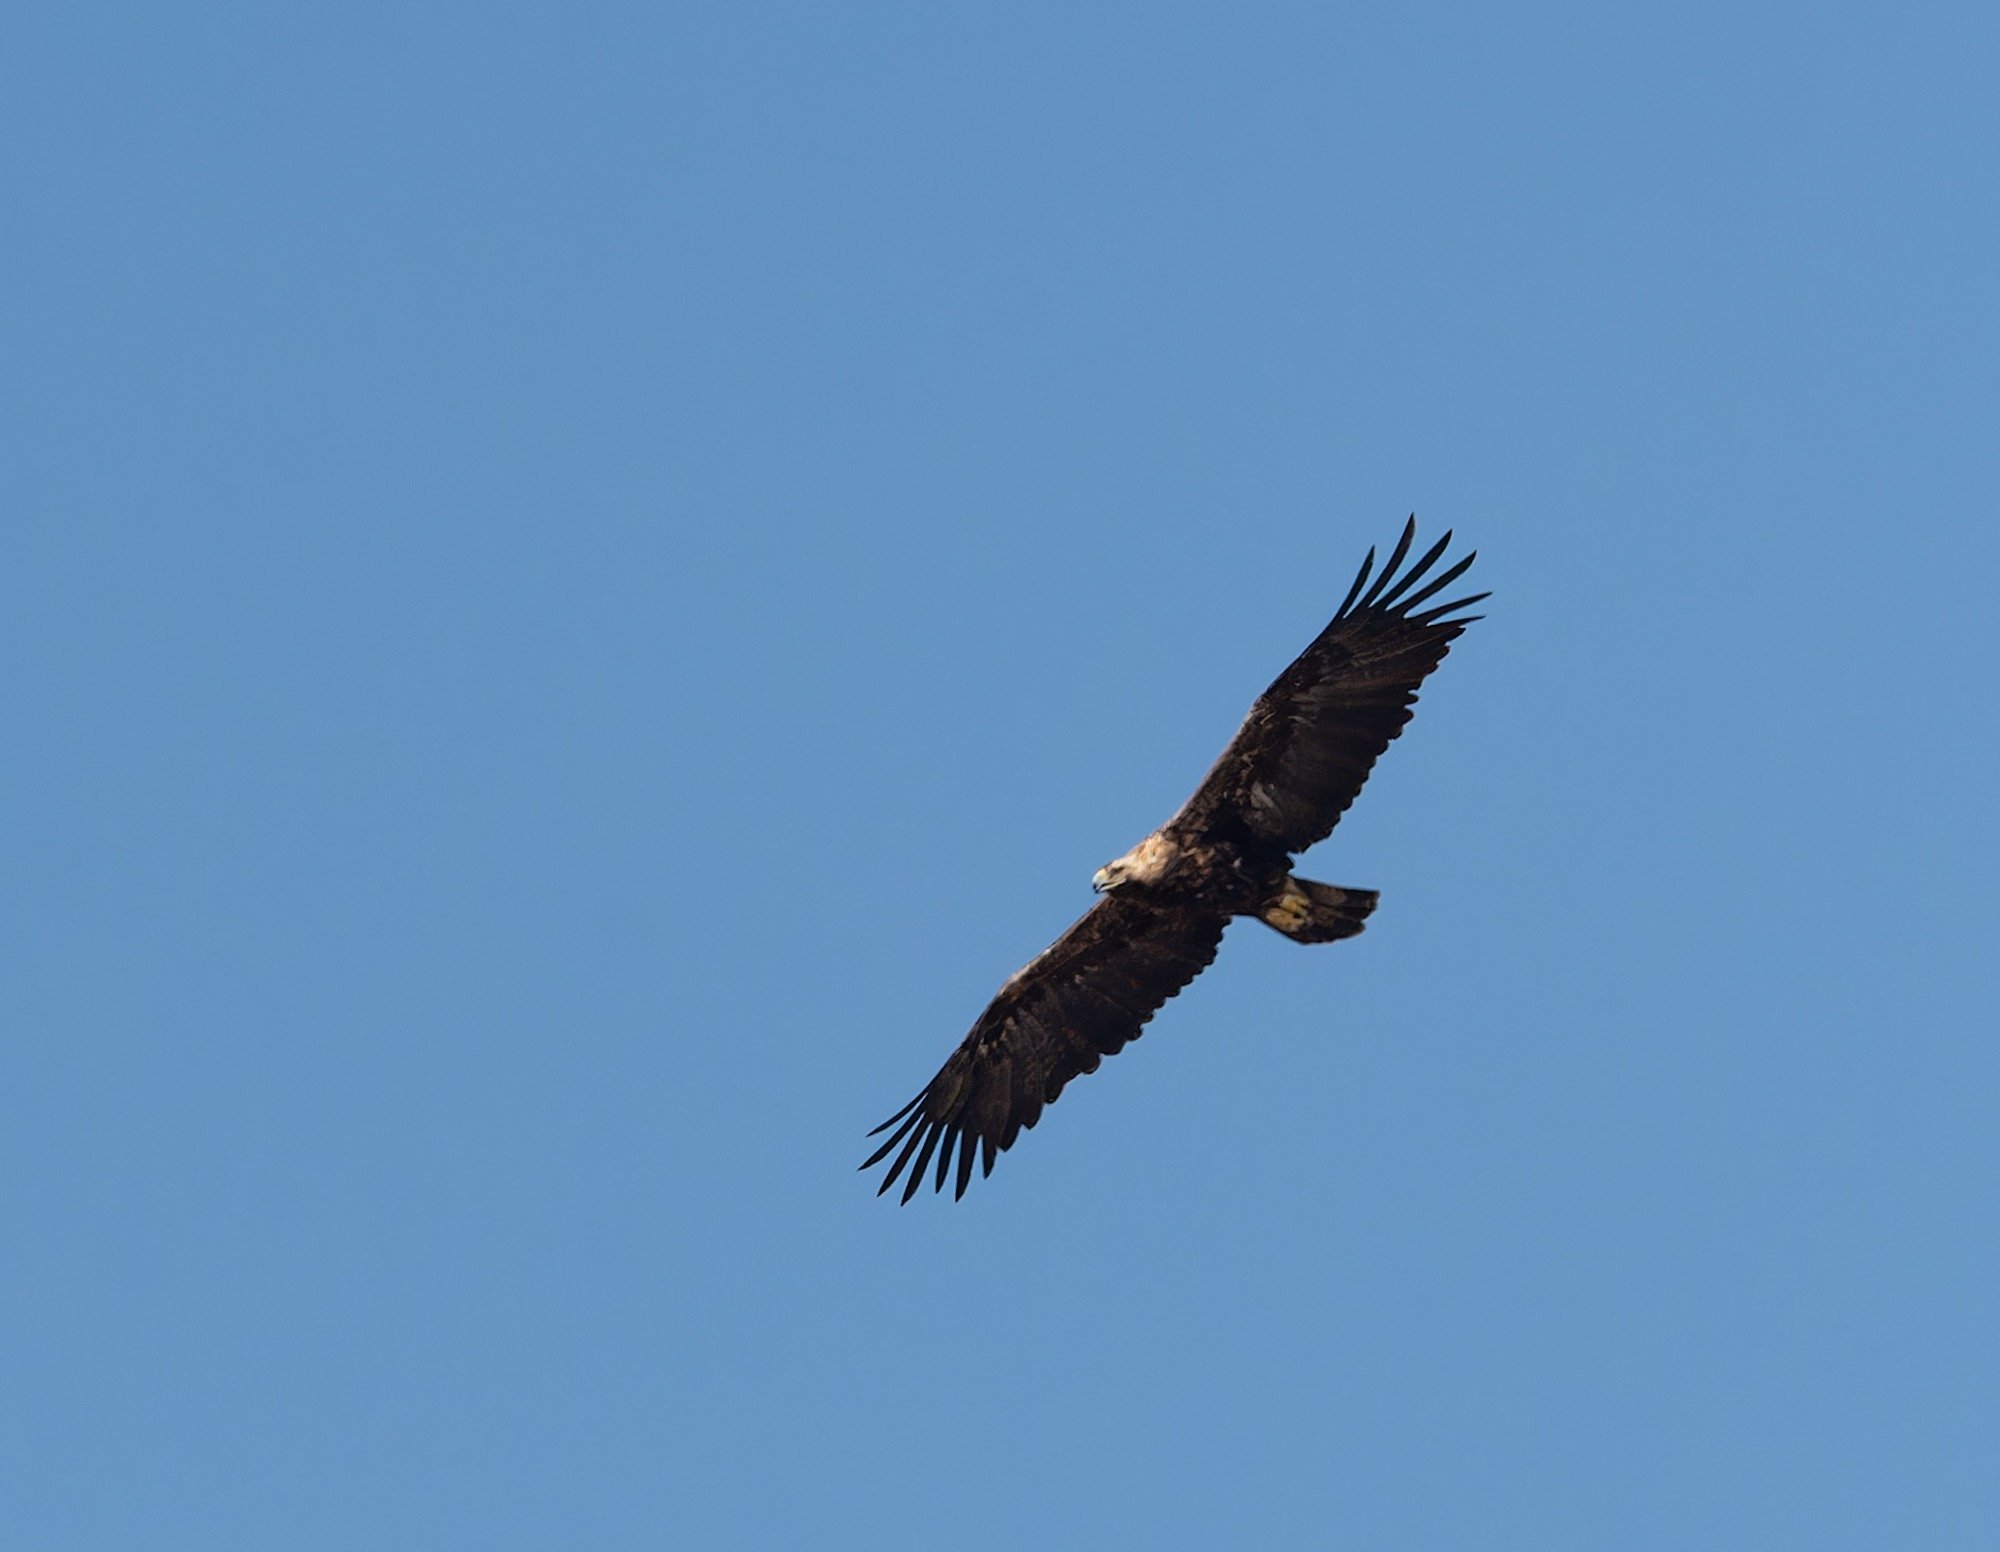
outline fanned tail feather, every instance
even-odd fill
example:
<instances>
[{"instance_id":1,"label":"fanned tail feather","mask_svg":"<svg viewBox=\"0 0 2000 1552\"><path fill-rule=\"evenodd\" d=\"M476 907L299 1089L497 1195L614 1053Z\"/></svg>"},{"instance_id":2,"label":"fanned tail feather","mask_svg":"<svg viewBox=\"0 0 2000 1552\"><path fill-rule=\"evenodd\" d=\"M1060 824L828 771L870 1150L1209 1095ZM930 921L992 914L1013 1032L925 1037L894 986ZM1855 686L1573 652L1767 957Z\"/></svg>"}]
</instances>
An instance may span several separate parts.
<instances>
[{"instance_id":1,"label":"fanned tail feather","mask_svg":"<svg viewBox=\"0 0 2000 1552\"><path fill-rule=\"evenodd\" d=\"M1346 888L1289 876L1278 894L1261 910L1259 919L1288 938L1301 943L1331 942L1359 935L1380 899L1378 891Z\"/></svg>"}]
</instances>

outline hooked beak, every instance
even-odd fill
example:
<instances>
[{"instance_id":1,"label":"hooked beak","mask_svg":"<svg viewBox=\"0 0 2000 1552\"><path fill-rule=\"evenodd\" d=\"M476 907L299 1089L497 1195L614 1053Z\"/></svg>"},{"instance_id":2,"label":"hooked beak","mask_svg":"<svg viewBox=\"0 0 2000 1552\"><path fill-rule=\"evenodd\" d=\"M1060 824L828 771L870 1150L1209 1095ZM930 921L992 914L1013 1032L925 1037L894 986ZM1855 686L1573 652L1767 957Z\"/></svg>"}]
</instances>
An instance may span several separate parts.
<instances>
[{"instance_id":1,"label":"hooked beak","mask_svg":"<svg viewBox=\"0 0 2000 1552\"><path fill-rule=\"evenodd\" d=\"M1094 891L1101 894L1109 890L1111 881L1108 868L1099 868L1094 875L1091 882Z\"/></svg>"}]
</instances>

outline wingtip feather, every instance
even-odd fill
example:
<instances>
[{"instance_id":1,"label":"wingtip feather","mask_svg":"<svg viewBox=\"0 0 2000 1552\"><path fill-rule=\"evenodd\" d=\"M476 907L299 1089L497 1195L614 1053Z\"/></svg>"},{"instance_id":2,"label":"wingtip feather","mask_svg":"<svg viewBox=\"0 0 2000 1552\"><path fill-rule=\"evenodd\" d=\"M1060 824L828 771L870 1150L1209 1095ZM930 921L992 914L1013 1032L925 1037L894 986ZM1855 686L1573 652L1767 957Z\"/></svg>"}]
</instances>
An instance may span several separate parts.
<instances>
[{"instance_id":1,"label":"wingtip feather","mask_svg":"<svg viewBox=\"0 0 2000 1552\"><path fill-rule=\"evenodd\" d=\"M903 1107L882 1123L869 1131L866 1135L875 1136L895 1125L903 1119L925 1099L928 1093L928 1089L922 1091Z\"/></svg>"},{"instance_id":2,"label":"wingtip feather","mask_svg":"<svg viewBox=\"0 0 2000 1552\"><path fill-rule=\"evenodd\" d=\"M897 1129L859 1168L864 1169L871 1168L899 1146L910 1132L923 1118L915 1109L925 1096L920 1094L917 1100L907 1106L888 1122L867 1134L873 1137L900 1119L902 1123Z\"/></svg>"},{"instance_id":3,"label":"wingtip feather","mask_svg":"<svg viewBox=\"0 0 2000 1552\"><path fill-rule=\"evenodd\" d=\"M1336 620L1345 618L1367 582L1372 570L1376 555L1375 549L1371 545L1347 594L1335 615Z\"/></svg>"},{"instance_id":4,"label":"wingtip feather","mask_svg":"<svg viewBox=\"0 0 2000 1552\"><path fill-rule=\"evenodd\" d=\"M1376 600L1376 607L1385 611L1391 609L1405 592L1422 577L1444 552L1451 539L1451 534L1448 530L1397 582Z\"/></svg>"},{"instance_id":5,"label":"wingtip feather","mask_svg":"<svg viewBox=\"0 0 2000 1552\"><path fill-rule=\"evenodd\" d=\"M1478 603L1491 596L1492 592L1488 591L1458 599L1419 614L1408 617L1412 623L1424 626L1441 625L1463 626L1485 616L1473 616L1452 620L1444 618L1457 610Z\"/></svg>"},{"instance_id":6,"label":"wingtip feather","mask_svg":"<svg viewBox=\"0 0 2000 1552\"><path fill-rule=\"evenodd\" d=\"M969 1131L962 1131L959 1140L959 1154L953 1200L961 1200L970 1181L977 1152L978 1139Z\"/></svg>"},{"instance_id":7,"label":"wingtip feather","mask_svg":"<svg viewBox=\"0 0 2000 1552\"><path fill-rule=\"evenodd\" d=\"M959 1129L955 1127L948 1127L944 1129L943 1146L939 1151L933 1186L933 1191L941 1191L949 1172L952 1155L958 1139Z\"/></svg>"},{"instance_id":8,"label":"wingtip feather","mask_svg":"<svg viewBox=\"0 0 2000 1552\"><path fill-rule=\"evenodd\" d=\"M1365 609L1376 606L1379 595L1388 584L1407 555L1416 534L1416 519L1412 513L1391 554L1381 570L1374 585L1360 601L1359 607Z\"/></svg>"},{"instance_id":9,"label":"wingtip feather","mask_svg":"<svg viewBox=\"0 0 2000 1552\"><path fill-rule=\"evenodd\" d=\"M1422 588L1402 600L1399 607L1406 615L1418 605L1433 596L1465 573L1477 557L1476 550L1462 558L1445 571L1425 584Z\"/></svg>"},{"instance_id":10,"label":"wingtip feather","mask_svg":"<svg viewBox=\"0 0 2000 1552\"><path fill-rule=\"evenodd\" d=\"M907 1204L921 1187L925 1170L939 1138L939 1128L933 1124L922 1133L923 1145L907 1175L900 1202Z\"/></svg>"}]
</instances>

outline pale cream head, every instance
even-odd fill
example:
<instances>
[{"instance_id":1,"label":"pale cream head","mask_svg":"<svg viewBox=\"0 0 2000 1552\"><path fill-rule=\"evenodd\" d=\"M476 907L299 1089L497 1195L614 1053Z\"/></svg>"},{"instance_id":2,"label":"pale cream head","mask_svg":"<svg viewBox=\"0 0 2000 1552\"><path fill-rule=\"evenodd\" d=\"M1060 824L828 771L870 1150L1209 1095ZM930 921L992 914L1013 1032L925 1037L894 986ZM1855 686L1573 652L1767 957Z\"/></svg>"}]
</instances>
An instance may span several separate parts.
<instances>
[{"instance_id":1,"label":"pale cream head","mask_svg":"<svg viewBox=\"0 0 2000 1552\"><path fill-rule=\"evenodd\" d=\"M1156 831L1127 853L1099 869L1092 879L1093 888L1099 892L1107 892L1127 883L1155 884L1162 879L1179 856L1178 846Z\"/></svg>"}]
</instances>

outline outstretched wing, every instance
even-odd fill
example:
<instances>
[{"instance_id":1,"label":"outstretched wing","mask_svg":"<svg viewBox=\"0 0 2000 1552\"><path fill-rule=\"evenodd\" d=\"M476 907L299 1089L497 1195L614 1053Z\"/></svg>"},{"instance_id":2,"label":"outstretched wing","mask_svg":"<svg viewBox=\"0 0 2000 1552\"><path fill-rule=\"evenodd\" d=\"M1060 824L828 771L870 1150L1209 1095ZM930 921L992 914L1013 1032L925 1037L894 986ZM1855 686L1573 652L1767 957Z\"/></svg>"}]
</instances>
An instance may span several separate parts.
<instances>
[{"instance_id":1,"label":"outstretched wing","mask_svg":"<svg viewBox=\"0 0 2000 1552\"><path fill-rule=\"evenodd\" d=\"M1254 704L1241 728L1168 828L1186 833L1260 842L1298 853L1327 836L1357 796L1377 759L1409 721L1419 685L1440 663L1452 642L1475 617L1446 618L1489 595L1478 593L1419 613L1413 611L1462 575L1476 557L1470 553L1420 588L1410 591L1446 551L1450 531L1399 577L1417 530L1412 516L1374 585L1366 588L1376 555L1372 548L1335 618Z\"/></svg>"},{"instance_id":2,"label":"outstretched wing","mask_svg":"<svg viewBox=\"0 0 2000 1552\"><path fill-rule=\"evenodd\" d=\"M935 1152L935 1189L942 1190L957 1151L955 1196L963 1196L979 1151L983 1174L1075 1076L1089 1072L1139 1034L1147 1019L1213 960L1228 918L1182 907L1157 906L1122 894L1106 896L1045 951L1008 981L937 1075L912 1102L869 1135L891 1134L861 1167L864 1171L894 1154L878 1196L909 1171L901 1201L912 1199Z\"/></svg>"}]
</instances>

